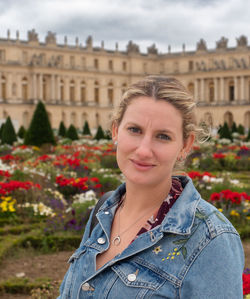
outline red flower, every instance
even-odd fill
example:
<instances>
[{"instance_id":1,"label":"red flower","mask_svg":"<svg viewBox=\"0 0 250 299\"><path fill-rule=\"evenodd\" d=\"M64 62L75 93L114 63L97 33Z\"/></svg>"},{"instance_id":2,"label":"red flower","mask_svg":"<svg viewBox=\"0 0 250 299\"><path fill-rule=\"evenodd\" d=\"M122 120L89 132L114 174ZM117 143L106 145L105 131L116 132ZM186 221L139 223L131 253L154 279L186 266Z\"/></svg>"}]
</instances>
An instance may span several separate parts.
<instances>
[{"instance_id":1,"label":"red flower","mask_svg":"<svg viewBox=\"0 0 250 299\"><path fill-rule=\"evenodd\" d=\"M220 200L221 196L220 197L220 193L213 193L212 195L211 193L210 200L212 201L216 201Z\"/></svg>"},{"instance_id":2,"label":"red flower","mask_svg":"<svg viewBox=\"0 0 250 299\"><path fill-rule=\"evenodd\" d=\"M243 295L245 295L250 294L250 274L244 274L244 272L242 277L243 281Z\"/></svg>"},{"instance_id":3,"label":"red flower","mask_svg":"<svg viewBox=\"0 0 250 299\"><path fill-rule=\"evenodd\" d=\"M222 159L226 157L226 155L222 153L214 153L213 156L214 159Z\"/></svg>"}]
</instances>

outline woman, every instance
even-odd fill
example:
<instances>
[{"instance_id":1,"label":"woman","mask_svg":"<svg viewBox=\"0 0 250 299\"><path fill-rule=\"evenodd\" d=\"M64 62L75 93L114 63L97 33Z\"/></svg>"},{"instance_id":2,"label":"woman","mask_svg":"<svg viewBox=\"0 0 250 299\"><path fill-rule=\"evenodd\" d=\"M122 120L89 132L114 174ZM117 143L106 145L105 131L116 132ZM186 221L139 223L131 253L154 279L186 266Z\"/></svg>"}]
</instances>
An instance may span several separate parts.
<instances>
[{"instance_id":1,"label":"woman","mask_svg":"<svg viewBox=\"0 0 250 299\"><path fill-rule=\"evenodd\" d=\"M112 126L112 137L117 147L117 161L120 169L124 175L126 183L121 185L104 203L97 214L98 223L90 233L90 229L93 212L88 223L80 246L69 260L70 267L61 286L61 299L102 298L190 298L194 299L221 298L242 299L242 273L244 265L244 257L240 237L229 221L211 205L201 198L189 177L173 175L176 165L184 160L191 149L197 133L195 114L195 102L180 82L172 78L150 76L128 88L115 115Z\"/></svg>"}]
</instances>

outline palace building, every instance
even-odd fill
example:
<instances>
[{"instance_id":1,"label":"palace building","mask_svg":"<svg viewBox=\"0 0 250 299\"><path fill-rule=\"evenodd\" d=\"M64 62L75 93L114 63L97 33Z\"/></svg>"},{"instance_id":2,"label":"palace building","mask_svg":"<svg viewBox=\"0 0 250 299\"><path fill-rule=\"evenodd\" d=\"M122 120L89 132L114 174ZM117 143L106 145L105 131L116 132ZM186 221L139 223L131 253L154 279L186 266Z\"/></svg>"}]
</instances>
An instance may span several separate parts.
<instances>
[{"instance_id":1,"label":"palace building","mask_svg":"<svg viewBox=\"0 0 250 299\"><path fill-rule=\"evenodd\" d=\"M53 128L58 128L61 119L67 127L72 124L81 129L86 119L93 130L100 124L104 129L108 128L113 106L118 104L122 93L128 85L150 74L159 74L176 77L192 92L197 102L198 122L204 121L213 127L217 127L225 121L231 126L234 121L248 129L250 128L250 48L245 36L237 37L235 47L228 47L228 40L224 37L217 41L214 49L208 49L203 38L198 42L195 51L186 51L184 44L181 52L172 53L169 46L168 53L159 53L154 44L147 49L147 53L141 53L137 44L129 41L125 51L120 51L117 43L114 51L105 49L103 41L100 47L93 47L93 41L91 35L87 39L85 45L80 44L77 37L74 45L68 45L66 36L63 44L57 44L55 33L48 32L44 42L39 41L38 34L34 30L28 31L27 40L20 40L18 30L15 39L11 38L9 30L6 38L0 38L0 119L2 123L9 115L17 129L22 125L27 128L31 119L36 103L40 100L45 103Z\"/></svg>"}]
</instances>

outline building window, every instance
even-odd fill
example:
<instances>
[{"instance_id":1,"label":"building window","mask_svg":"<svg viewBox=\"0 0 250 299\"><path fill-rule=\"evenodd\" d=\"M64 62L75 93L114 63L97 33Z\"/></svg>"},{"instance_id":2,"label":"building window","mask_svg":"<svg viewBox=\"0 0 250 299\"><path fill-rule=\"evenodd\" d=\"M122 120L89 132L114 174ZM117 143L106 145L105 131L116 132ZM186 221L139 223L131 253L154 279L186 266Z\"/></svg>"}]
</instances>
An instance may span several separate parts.
<instances>
[{"instance_id":1,"label":"building window","mask_svg":"<svg viewBox=\"0 0 250 299\"><path fill-rule=\"evenodd\" d=\"M209 86L209 102L214 102L214 84L211 82L210 81L208 88Z\"/></svg>"},{"instance_id":2,"label":"building window","mask_svg":"<svg viewBox=\"0 0 250 299\"><path fill-rule=\"evenodd\" d=\"M64 101L64 81L62 80L60 80L60 100L63 101Z\"/></svg>"},{"instance_id":3,"label":"building window","mask_svg":"<svg viewBox=\"0 0 250 299\"><path fill-rule=\"evenodd\" d=\"M127 63L128 62L124 61L122 63L122 69L123 71L127 71Z\"/></svg>"},{"instance_id":4,"label":"building window","mask_svg":"<svg viewBox=\"0 0 250 299\"><path fill-rule=\"evenodd\" d=\"M108 95L109 105L113 105L113 85L111 81L108 85Z\"/></svg>"},{"instance_id":5,"label":"building window","mask_svg":"<svg viewBox=\"0 0 250 299\"><path fill-rule=\"evenodd\" d=\"M26 77L25 76L22 80L22 99L24 100L28 100L28 81Z\"/></svg>"},{"instance_id":6,"label":"building window","mask_svg":"<svg viewBox=\"0 0 250 299\"><path fill-rule=\"evenodd\" d=\"M74 56L70 56L70 67L73 68L75 67L75 57Z\"/></svg>"},{"instance_id":7,"label":"building window","mask_svg":"<svg viewBox=\"0 0 250 299\"><path fill-rule=\"evenodd\" d=\"M189 71L193 71L193 61L189 61L189 68L188 66Z\"/></svg>"},{"instance_id":8,"label":"building window","mask_svg":"<svg viewBox=\"0 0 250 299\"><path fill-rule=\"evenodd\" d=\"M1 82L1 94L2 92L1 97L2 99L6 100L6 78L3 76L2 75Z\"/></svg>"},{"instance_id":9,"label":"building window","mask_svg":"<svg viewBox=\"0 0 250 299\"><path fill-rule=\"evenodd\" d=\"M0 50L0 60L1 62L5 61L5 51L4 50Z\"/></svg>"},{"instance_id":10,"label":"building window","mask_svg":"<svg viewBox=\"0 0 250 299\"><path fill-rule=\"evenodd\" d=\"M97 105L99 104L99 84L96 80L94 86L94 100Z\"/></svg>"},{"instance_id":11,"label":"building window","mask_svg":"<svg viewBox=\"0 0 250 299\"><path fill-rule=\"evenodd\" d=\"M47 99L47 85L46 87L47 83L46 85L46 80L47 79L43 78L42 85L43 97L42 97L45 102Z\"/></svg>"},{"instance_id":12,"label":"building window","mask_svg":"<svg viewBox=\"0 0 250 299\"><path fill-rule=\"evenodd\" d=\"M229 84L229 101L234 101L235 97L235 91L234 84L235 83L231 82Z\"/></svg>"},{"instance_id":13,"label":"building window","mask_svg":"<svg viewBox=\"0 0 250 299\"><path fill-rule=\"evenodd\" d=\"M82 69L85 69L86 67L86 58L84 57L82 57L81 60Z\"/></svg>"},{"instance_id":14,"label":"building window","mask_svg":"<svg viewBox=\"0 0 250 299\"><path fill-rule=\"evenodd\" d=\"M71 124L76 127L77 127L77 119L76 114L77 113L73 112L71 114Z\"/></svg>"},{"instance_id":15,"label":"building window","mask_svg":"<svg viewBox=\"0 0 250 299\"><path fill-rule=\"evenodd\" d=\"M98 59L94 59L94 67L95 69L99 69L99 63Z\"/></svg>"},{"instance_id":16,"label":"building window","mask_svg":"<svg viewBox=\"0 0 250 299\"><path fill-rule=\"evenodd\" d=\"M111 60L109 60L108 65L109 70L113 71L113 61Z\"/></svg>"},{"instance_id":17,"label":"building window","mask_svg":"<svg viewBox=\"0 0 250 299\"><path fill-rule=\"evenodd\" d=\"M70 101L75 101L75 84L74 80L71 80L70 83Z\"/></svg>"},{"instance_id":18,"label":"building window","mask_svg":"<svg viewBox=\"0 0 250 299\"><path fill-rule=\"evenodd\" d=\"M227 111L224 115L224 123L225 121L228 125L230 129L231 128L233 124L233 114L232 113L228 111L228 113Z\"/></svg>"},{"instance_id":19,"label":"building window","mask_svg":"<svg viewBox=\"0 0 250 299\"><path fill-rule=\"evenodd\" d=\"M80 98L82 103L86 102L86 85L84 81L82 81L80 85Z\"/></svg>"}]
</instances>

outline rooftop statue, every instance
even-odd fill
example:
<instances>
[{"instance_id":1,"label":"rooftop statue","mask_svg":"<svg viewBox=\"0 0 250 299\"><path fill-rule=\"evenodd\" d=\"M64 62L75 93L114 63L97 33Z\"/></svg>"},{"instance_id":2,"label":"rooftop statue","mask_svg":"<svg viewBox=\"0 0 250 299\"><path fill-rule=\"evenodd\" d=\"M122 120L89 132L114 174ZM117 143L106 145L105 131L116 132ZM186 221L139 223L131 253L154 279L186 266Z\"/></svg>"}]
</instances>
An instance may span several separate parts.
<instances>
[{"instance_id":1,"label":"rooftop statue","mask_svg":"<svg viewBox=\"0 0 250 299\"><path fill-rule=\"evenodd\" d=\"M158 49L157 49L155 44L152 44L151 46L147 48L148 52L148 54L156 54L157 56L158 52Z\"/></svg>"},{"instance_id":2,"label":"rooftop statue","mask_svg":"<svg viewBox=\"0 0 250 299\"><path fill-rule=\"evenodd\" d=\"M139 47L137 44L133 43L134 42L130 40L127 46L127 52L130 53L138 53L140 52Z\"/></svg>"},{"instance_id":3,"label":"rooftop statue","mask_svg":"<svg viewBox=\"0 0 250 299\"><path fill-rule=\"evenodd\" d=\"M197 51L206 51L207 50L207 46L205 40L204 39L200 39L199 43L198 41L197 44Z\"/></svg>"},{"instance_id":4,"label":"rooftop statue","mask_svg":"<svg viewBox=\"0 0 250 299\"><path fill-rule=\"evenodd\" d=\"M32 31L28 31L28 41L31 42L33 41L38 42L38 35L35 31L35 29L30 30Z\"/></svg>"},{"instance_id":5,"label":"rooftop statue","mask_svg":"<svg viewBox=\"0 0 250 299\"><path fill-rule=\"evenodd\" d=\"M236 38L237 43L237 47L246 47L247 45L247 37L243 35L242 35L238 38Z\"/></svg>"},{"instance_id":6,"label":"rooftop statue","mask_svg":"<svg viewBox=\"0 0 250 299\"><path fill-rule=\"evenodd\" d=\"M228 39L224 37L223 38L222 36L220 40L216 42L216 49L226 49L227 47Z\"/></svg>"},{"instance_id":7,"label":"rooftop statue","mask_svg":"<svg viewBox=\"0 0 250 299\"><path fill-rule=\"evenodd\" d=\"M54 33L50 31L49 30L45 39L47 45L48 44L56 44L56 33Z\"/></svg>"},{"instance_id":8,"label":"rooftop statue","mask_svg":"<svg viewBox=\"0 0 250 299\"><path fill-rule=\"evenodd\" d=\"M92 49L93 43L93 39L91 35L89 36L88 37L86 41L86 43L87 47L91 47Z\"/></svg>"}]
</instances>

